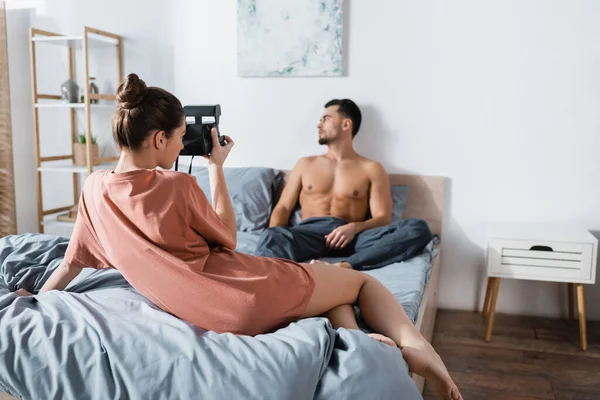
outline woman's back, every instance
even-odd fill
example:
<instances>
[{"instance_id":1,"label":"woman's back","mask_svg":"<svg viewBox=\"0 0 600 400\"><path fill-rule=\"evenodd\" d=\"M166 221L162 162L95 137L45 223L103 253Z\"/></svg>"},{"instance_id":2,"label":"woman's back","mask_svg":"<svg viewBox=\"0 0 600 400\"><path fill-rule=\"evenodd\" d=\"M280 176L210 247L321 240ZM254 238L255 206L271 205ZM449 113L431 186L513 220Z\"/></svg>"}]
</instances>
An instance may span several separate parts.
<instances>
[{"instance_id":1,"label":"woman's back","mask_svg":"<svg viewBox=\"0 0 600 400\"><path fill-rule=\"evenodd\" d=\"M141 169L117 174L110 171L98 171L88 177L81 197L78 218L65 258L66 262L84 267L102 268L115 267L139 291L166 311L206 329L251 334L274 328L296 318L308 301L314 285L310 271L305 267L285 268L281 261L245 255L234 251L235 241L231 232L220 219L191 175L178 172Z\"/></svg>"}]
</instances>

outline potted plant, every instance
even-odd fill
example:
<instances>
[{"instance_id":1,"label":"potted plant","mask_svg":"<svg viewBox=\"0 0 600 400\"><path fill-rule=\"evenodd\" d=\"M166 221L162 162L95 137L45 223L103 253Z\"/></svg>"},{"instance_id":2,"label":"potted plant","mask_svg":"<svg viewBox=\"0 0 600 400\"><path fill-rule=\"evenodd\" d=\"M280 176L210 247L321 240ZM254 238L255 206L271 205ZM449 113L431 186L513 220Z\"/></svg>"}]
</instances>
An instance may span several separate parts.
<instances>
[{"instance_id":1,"label":"potted plant","mask_svg":"<svg viewBox=\"0 0 600 400\"><path fill-rule=\"evenodd\" d=\"M87 165L86 150L86 134L80 134L77 141L73 145L73 164L83 166ZM91 151L91 157L92 161L91 164L93 165L97 164L99 152L96 136L92 136Z\"/></svg>"}]
</instances>

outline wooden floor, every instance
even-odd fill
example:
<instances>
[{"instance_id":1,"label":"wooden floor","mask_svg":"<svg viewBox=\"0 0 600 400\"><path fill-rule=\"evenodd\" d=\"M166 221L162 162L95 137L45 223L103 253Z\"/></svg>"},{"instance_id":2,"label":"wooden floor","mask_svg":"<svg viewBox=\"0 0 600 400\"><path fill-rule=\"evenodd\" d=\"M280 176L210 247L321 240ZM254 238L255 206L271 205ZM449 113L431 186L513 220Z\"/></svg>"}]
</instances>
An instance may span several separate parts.
<instances>
[{"instance_id":1,"label":"wooden floor","mask_svg":"<svg viewBox=\"0 0 600 400\"><path fill-rule=\"evenodd\" d=\"M484 341L484 320L479 313L439 310L432 344L443 360L466 400L484 399L489 400L500 399L504 400L547 399L566 400L600 399L600 322L588 321L588 349L586 353L580 349L578 322L572 321L496 314L492 339L489 343ZM427 386L424 393L427 400L436 398Z\"/></svg>"}]
</instances>

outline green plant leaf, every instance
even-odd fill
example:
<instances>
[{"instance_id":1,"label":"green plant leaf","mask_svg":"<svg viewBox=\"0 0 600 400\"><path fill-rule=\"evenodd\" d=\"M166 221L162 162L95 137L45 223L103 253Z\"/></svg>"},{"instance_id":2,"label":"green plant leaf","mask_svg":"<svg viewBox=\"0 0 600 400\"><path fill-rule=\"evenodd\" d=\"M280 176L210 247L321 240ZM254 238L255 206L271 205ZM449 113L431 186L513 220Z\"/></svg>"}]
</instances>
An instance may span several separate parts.
<instances>
[{"instance_id":1,"label":"green plant leaf","mask_svg":"<svg viewBox=\"0 0 600 400\"><path fill-rule=\"evenodd\" d=\"M80 134L78 138L78 143L82 144L86 144L86 135L84 134ZM92 136L92 144L97 144L97 136Z\"/></svg>"}]
</instances>

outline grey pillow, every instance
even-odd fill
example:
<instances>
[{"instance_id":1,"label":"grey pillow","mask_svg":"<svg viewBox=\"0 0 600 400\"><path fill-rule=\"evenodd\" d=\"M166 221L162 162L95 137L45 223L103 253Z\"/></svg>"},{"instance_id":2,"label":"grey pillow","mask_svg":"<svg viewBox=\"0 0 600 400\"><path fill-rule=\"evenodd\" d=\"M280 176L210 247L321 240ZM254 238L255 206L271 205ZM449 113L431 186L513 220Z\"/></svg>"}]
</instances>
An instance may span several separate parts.
<instances>
[{"instance_id":1,"label":"grey pillow","mask_svg":"<svg viewBox=\"0 0 600 400\"><path fill-rule=\"evenodd\" d=\"M299 224L302 220L301 215L301 209L299 205L297 205L290 217L289 225L291 226L295 226Z\"/></svg>"},{"instance_id":2,"label":"grey pillow","mask_svg":"<svg viewBox=\"0 0 600 400\"><path fill-rule=\"evenodd\" d=\"M392 185L391 187L392 203L393 201L392 210L392 223L400 221L405 210L408 196L408 185ZM292 226L298 225L301 221L301 210L299 206L297 206L291 215L289 224Z\"/></svg>"},{"instance_id":3,"label":"grey pillow","mask_svg":"<svg viewBox=\"0 0 600 400\"><path fill-rule=\"evenodd\" d=\"M392 223L396 222L402 219L403 214L405 210L408 196L408 192L409 188L408 185L393 185L391 188L392 199L393 203L392 210Z\"/></svg>"},{"instance_id":4,"label":"grey pillow","mask_svg":"<svg viewBox=\"0 0 600 400\"><path fill-rule=\"evenodd\" d=\"M250 232L255 231L261 231L267 227L273 206L273 192L277 173L273 168L253 167L244 167L242 168L224 168L224 174L236 218L236 223L238 231ZM211 203L210 185L207 167L192 167L192 174L197 180L199 185Z\"/></svg>"}]
</instances>

